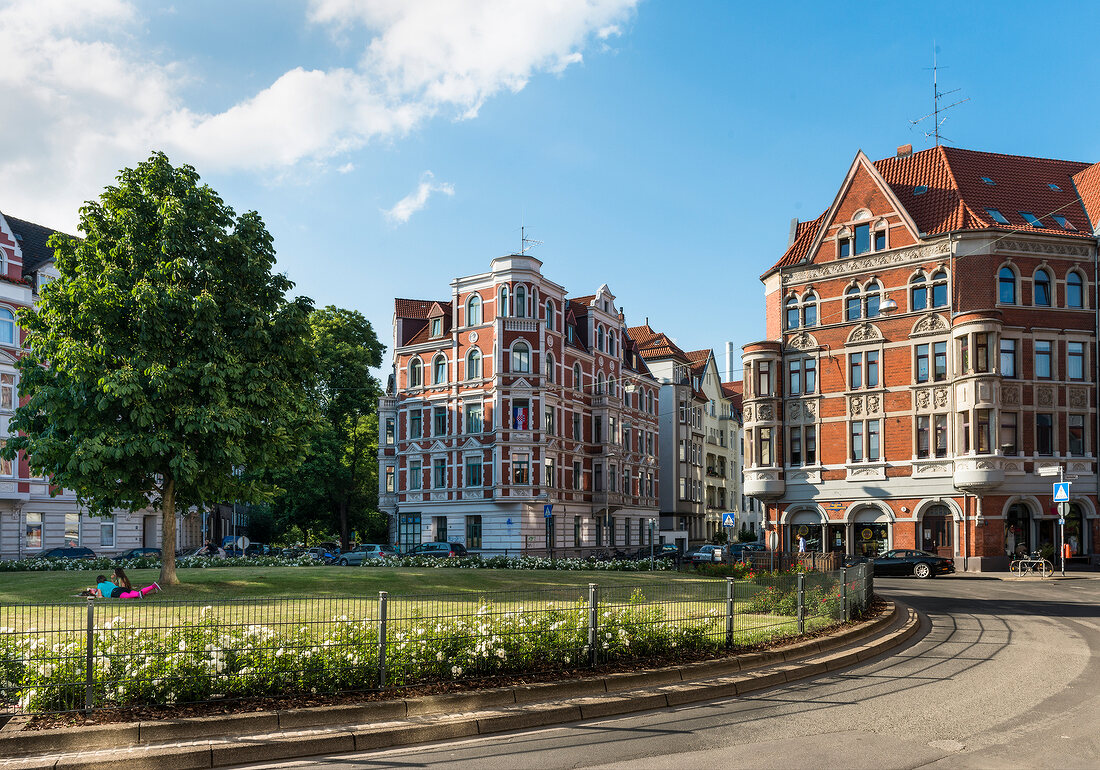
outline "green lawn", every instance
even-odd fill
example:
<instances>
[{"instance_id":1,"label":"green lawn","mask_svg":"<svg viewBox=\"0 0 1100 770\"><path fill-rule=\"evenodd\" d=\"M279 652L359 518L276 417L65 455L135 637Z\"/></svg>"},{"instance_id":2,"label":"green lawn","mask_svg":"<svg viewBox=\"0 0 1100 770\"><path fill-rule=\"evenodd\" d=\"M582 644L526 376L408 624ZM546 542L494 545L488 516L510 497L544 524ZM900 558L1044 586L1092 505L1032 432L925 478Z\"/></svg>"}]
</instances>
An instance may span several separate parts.
<instances>
[{"instance_id":1,"label":"green lawn","mask_svg":"<svg viewBox=\"0 0 1100 770\"><path fill-rule=\"evenodd\" d=\"M455 594L492 591L516 591L584 587L593 582L602 586L658 586L674 589L679 583L699 581L693 575L668 572L637 572L403 568L325 567L280 567L179 569L180 585L167 588L149 598L154 601L175 600L207 601L231 599L335 597L359 597L377 599L378 591L387 591L392 595L429 594ZM0 573L0 603L81 602L74 594L93 583L98 572L74 571ZM128 573L135 587L148 584L157 579L158 570L135 570Z\"/></svg>"}]
</instances>

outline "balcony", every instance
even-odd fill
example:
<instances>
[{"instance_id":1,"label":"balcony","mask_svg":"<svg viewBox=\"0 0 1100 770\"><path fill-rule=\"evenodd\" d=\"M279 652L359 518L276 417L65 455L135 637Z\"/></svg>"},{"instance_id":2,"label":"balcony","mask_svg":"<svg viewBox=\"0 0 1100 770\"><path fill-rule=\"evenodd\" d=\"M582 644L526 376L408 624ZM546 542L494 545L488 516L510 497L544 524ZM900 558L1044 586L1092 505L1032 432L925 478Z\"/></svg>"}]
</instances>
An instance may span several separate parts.
<instances>
[{"instance_id":1,"label":"balcony","mask_svg":"<svg viewBox=\"0 0 1100 770\"><path fill-rule=\"evenodd\" d=\"M538 332L538 320L528 319L506 318L504 324L505 331L524 332Z\"/></svg>"},{"instance_id":2,"label":"balcony","mask_svg":"<svg viewBox=\"0 0 1100 770\"><path fill-rule=\"evenodd\" d=\"M955 460L953 482L955 487L970 492L991 490L1002 484L1004 480L1004 470L999 459L992 457L966 457Z\"/></svg>"},{"instance_id":3,"label":"balcony","mask_svg":"<svg viewBox=\"0 0 1100 770\"><path fill-rule=\"evenodd\" d=\"M760 499L775 499L781 497L785 491L785 483L781 476L778 468L760 468L758 469L745 469L743 476L743 489L745 495Z\"/></svg>"}]
</instances>

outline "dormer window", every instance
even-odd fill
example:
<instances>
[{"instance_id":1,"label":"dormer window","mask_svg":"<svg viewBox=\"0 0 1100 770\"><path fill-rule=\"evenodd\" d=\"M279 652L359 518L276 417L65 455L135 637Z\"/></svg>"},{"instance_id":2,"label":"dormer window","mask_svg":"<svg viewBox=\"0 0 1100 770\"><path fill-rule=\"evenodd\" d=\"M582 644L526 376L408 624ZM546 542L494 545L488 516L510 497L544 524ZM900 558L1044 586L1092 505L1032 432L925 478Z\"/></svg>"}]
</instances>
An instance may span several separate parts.
<instances>
[{"instance_id":1,"label":"dormer window","mask_svg":"<svg viewBox=\"0 0 1100 770\"><path fill-rule=\"evenodd\" d=\"M986 210L990 217L998 224L1008 225L1009 221L998 209L988 208Z\"/></svg>"},{"instance_id":2,"label":"dormer window","mask_svg":"<svg viewBox=\"0 0 1100 770\"><path fill-rule=\"evenodd\" d=\"M1032 212L1026 211L1019 211L1019 213L1028 225L1038 228L1045 228L1045 226Z\"/></svg>"},{"instance_id":3,"label":"dormer window","mask_svg":"<svg viewBox=\"0 0 1100 770\"><path fill-rule=\"evenodd\" d=\"M431 337L436 338L442 336L442 318L435 318L430 320L431 328Z\"/></svg>"},{"instance_id":4,"label":"dormer window","mask_svg":"<svg viewBox=\"0 0 1100 770\"><path fill-rule=\"evenodd\" d=\"M1066 217L1054 214L1056 215L1050 215L1057 225L1064 230L1073 231L1077 229Z\"/></svg>"}]
</instances>

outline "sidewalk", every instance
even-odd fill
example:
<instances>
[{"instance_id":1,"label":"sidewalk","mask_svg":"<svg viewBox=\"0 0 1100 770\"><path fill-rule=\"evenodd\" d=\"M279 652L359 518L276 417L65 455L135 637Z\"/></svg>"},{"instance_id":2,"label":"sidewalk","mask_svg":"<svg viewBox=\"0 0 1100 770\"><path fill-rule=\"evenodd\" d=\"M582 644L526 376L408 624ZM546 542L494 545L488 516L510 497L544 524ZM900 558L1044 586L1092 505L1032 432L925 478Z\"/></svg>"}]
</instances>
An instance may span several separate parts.
<instances>
[{"instance_id":1,"label":"sidewalk","mask_svg":"<svg viewBox=\"0 0 1100 770\"><path fill-rule=\"evenodd\" d=\"M768 651L668 668L566 681L371 703L169 721L110 724L29 732L0 732L0 770L32 768L123 768L127 770L218 767L243 763L383 748L557 724L736 696L845 668L892 651L916 634L921 621L914 610L890 601L884 613L862 625Z\"/></svg>"}]
</instances>

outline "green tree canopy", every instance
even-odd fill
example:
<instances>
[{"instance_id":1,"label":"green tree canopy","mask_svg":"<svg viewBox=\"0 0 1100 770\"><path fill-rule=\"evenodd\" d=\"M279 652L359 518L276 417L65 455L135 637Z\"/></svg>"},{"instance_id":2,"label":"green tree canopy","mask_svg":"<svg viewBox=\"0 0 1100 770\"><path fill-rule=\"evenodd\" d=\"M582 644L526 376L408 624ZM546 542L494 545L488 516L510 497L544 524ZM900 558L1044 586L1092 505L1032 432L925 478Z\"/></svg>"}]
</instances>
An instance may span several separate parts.
<instances>
[{"instance_id":1,"label":"green tree canopy","mask_svg":"<svg viewBox=\"0 0 1100 770\"><path fill-rule=\"evenodd\" d=\"M93 513L160 507L162 517L163 583L175 583L175 510L229 501L256 503L271 499L275 489L258 470L290 468L300 462L315 368L309 343L311 300L286 296L293 285L285 276L271 273L275 260L272 239L257 212L236 215L190 166L175 167L159 152L134 169L124 169L97 201L89 202L79 212L83 241L55 233L51 240L60 277L44 288L37 311L22 311L18 319L28 333L29 353L20 361L20 394L28 399L15 414L7 456L24 450L33 469L49 474L57 485L72 490Z\"/></svg>"},{"instance_id":2,"label":"green tree canopy","mask_svg":"<svg viewBox=\"0 0 1100 770\"><path fill-rule=\"evenodd\" d=\"M295 472L275 475L275 481L287 491L278 502L278 519L285 527L295 523L304 530L335 531L346 549L351 528L373 531L369 513L377 508L377 402L382 390L370 370L381 365L384 346L379 342L369 321L359 312L330 306L315 311L310 315L311 343L317 368L312 391L312 401L316 408L316 419L311 427L308 456Z\"/></svg>"}]
</instances>

